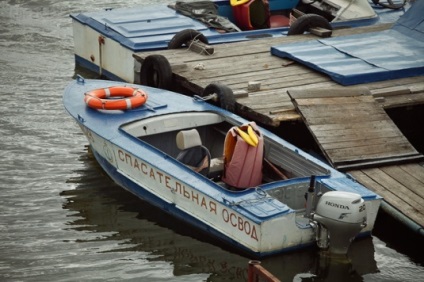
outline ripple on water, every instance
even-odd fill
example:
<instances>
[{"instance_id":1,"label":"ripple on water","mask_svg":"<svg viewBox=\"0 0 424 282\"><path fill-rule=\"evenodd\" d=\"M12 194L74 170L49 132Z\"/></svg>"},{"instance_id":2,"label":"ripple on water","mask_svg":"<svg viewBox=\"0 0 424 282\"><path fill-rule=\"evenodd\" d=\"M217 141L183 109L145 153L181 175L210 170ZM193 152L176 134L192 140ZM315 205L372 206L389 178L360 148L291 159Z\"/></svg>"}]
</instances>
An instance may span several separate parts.
<instances>
[{"instance_id":1,"label":"ripple on water","mask_svg":"<svg viewBox=\"0 0 424 282\"><path fill-rule=\"evenodd\" d=\"M108 281L246 281L246 268L249 258L230 251L217 242L131 195L113 183L101 170L86 150L87 141L76 124L62 108L62 92L74 74L73 42L70 13L157 3L159 1L120 0L106 1L68 0L0 0L0 77L0 114L0 281L85 281L89 280ZM409 257L396 251L377 238L355 242L356 250L352 256L352 264L327 266L314 249L279 255L262 261L264 266L285 281L343 281L415 281L424 276L423 267L411 261ZM161 0L160 3L173 4L174 0ZM328 278L336 273L336 279Z\"/></svg>"}]
</instances>

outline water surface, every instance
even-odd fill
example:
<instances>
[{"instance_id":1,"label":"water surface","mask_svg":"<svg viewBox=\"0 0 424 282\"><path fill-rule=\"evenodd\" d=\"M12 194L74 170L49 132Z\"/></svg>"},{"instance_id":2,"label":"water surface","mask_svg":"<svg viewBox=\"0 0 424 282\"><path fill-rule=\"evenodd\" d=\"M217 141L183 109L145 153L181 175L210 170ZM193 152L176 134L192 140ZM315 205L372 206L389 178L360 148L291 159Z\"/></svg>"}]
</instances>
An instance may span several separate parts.
<instances>
[{"instance_id":1,"label":"water surface","mask_svg":"<svg viewBox=\"0 0 424 282\"><path fill-rule=\"evenodd\" d=\"M159 2L168 3L173 1L150 1L120 0L116 1L60 0L56 1L40 0L1 0L0 5L0 91L1 95L0 112L0 281L246 281L248 258L233 251L126 192L111 181L102 171L87 150L87 142L76 124L67 114L62 105L62 91L75 74L71 22L69 14L106 8L146 5ZM374 236L355 242L347 260L330 260L314 249L279 255L262 260L262 265L284 281L417 281L424 276L423 257L417 251L417 240L410 244L412 234L406 232L400 237L387 236L403 227L379 218ZM93 75L76 70L85 76Z\"/></svg>"}]
</instances>

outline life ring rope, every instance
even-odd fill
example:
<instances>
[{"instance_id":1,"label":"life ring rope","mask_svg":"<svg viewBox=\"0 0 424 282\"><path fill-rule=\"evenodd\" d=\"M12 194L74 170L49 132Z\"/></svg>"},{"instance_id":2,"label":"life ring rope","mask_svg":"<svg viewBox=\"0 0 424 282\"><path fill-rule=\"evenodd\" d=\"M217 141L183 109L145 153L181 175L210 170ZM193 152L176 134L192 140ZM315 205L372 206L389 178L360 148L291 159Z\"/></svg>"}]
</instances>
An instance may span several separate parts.
<instances>
[{"instance_id":1,"label":"life ring rope","mask_svg":"<svg viewBox=\"0 0 424 282\"><path fill-rule=\"evenodd\" d=\"M135 88L126 86L113 86L106 88L101 88L89 91L85 93L84 101L89 107L94 109L113 110L127 110L137 108L146 103L148 97L147 93L140 89Z\"/></svg>"}]
</instances>

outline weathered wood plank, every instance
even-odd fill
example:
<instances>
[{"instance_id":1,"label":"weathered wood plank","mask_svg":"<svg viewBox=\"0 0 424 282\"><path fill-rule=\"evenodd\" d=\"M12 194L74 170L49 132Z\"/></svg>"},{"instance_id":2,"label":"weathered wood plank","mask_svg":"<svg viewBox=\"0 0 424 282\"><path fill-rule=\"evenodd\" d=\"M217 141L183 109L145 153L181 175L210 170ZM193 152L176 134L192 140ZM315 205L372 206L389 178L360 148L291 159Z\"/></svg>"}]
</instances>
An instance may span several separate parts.
<instances>
[{"instance_id":1,"label":"weathered wood plank","mask_svg":"<svg viewBox=\"0 0 424 282\"><path fill-rule=\"evenodd\" d=\"M412 192L402 184L395 178L391 177L392 176L386 174L381 168L370 168L362 170L367 176L374 180L378 183L383 186L394 194L398 195L412 206L422 213L424 213L424 199L418 196Z\"/></svg>"},{"instance_id":2,"label":"weathered wood plank","mask_svg":"<svg viewBox=\"0 0 424 282\"><path fill-rule=\"evenodd\" d=\"M364 112L364 115L348 115L338 116L336 120L334 117L328 116L321 117L317 114L313 119L309 118L305 120L308 125L319 125L323 124L346 123L353 120L357 123L371 121L379 121L384 120L384 115L382 114L377 114L373 115L368 112Z\"/></svg>"},{"instance_id":3,"label":"weathered wood plank","mask_svg":"<svg viewBox=\"0 0 424 282\"><path fill-rule=\"evenodd\" d=\"M353 86L349 88L343 87L336 87L325 89L326 88L316 89L310 89L305 91L299 90L289 90L289 95L294 99L322 98L337 97L346 97L357 96L370 95L371 93L369 89L365 87Z\"/></svg>"},{"instance_id":4,"label":"weathered wood plank","mask_svg":"<svg viewBox=\"0 0 424 282\"><path fill-rule=\"evenodd\" d=\"M345 119L351 122L359 122L359 119L364 116L369 117L373 115L377 115L382 116L387 118L386 114L381 108L377 108L373 105L370 105L366 103L359 104L354 104L336 105L332 106L328 105L318 105L302 106L298 107L300 111L304 114L306 119L316 124L318 123L313 119L320 117L333 117L336 123L345 123Z\"/></svg>"},{"instance_id":5,"label":"weathered wood plank","mask_svg":"<svg viewBox=\"0 0 424 282\"><path fill-rule=\"evenodd\" d=\"M382 196L386 202L397 209L406 216L421 226L424 226L424 211L416 208L419 204L412 202L413 203L408 202L406 198L403 197L403 194L395 190L395 191L387 189L384 185L380 183L376 180L372 178L362 170L354 170L349 172L357 181L371 190Z\"/></svg>"},{"instance_id":6,"label":"weathered wood plank","mask_svg":"<svg viewBox=\"0 0 424 282\"><path fill-rule=\"evenodd\" d=\"M382 106L386 109L394 108L411 106L424 104L424 92L422 93L403 95L401 95L389 97L385 97L383 103L382 101Z\"/></svg>"},{"instance_id":7,"label":"weathered wood plank","mask_svg":"<svg viewBox=\"0 0 424 282\"><path fill-rule=\"evenodd\" d=\"M417 154L419 153L412 151L408 141L397 143L393 142L382 144L372 145L360 147L347 148L327 149L325 152L331 157L331 161L335 164L348 161L353 162L353 161L357 162L363 160L368 161L374 159L378 160L385 159L390 160L390 158L406 157Z\"/></svg>"},{"instance_id":8,"label":"weathered wood plank","mask_svg":"<svg viewBox=\"0 0 424 282\"><path fill-rule=\"evenodd\" d=\"M386 120L379 120L375 121L371 121L367 123L347 123L349 124L344 123L320 124L316 125L312 125L310 126L311 130L313 130L317 136L323 135L334 134L334 132L344 130L350 129L352 130L371 129L371 132L384 128L387 122Z\"/></svg>"},{"instance_id":9,"label":"weathered wood plank","mask_svg":"<svg viewBox=\"0 0 424 282\"><path fill-rule=\"evenodd\" d=\"M420 181L413 177L409 172L404 170L400 167L396 166L389 166L387 167L382 167L381 170L389 176L395 179L400 183L406 188L408 189L419 197L424 198L424 183ZM424 205L424 200L423 203Z\"/></svg>"},{"instance_id":10,"label":"weathered wood plank","mask_svg":"<svg viewBox=\"0 0 424 282\"><path fill-rule=\"evenodd\" d=\"M403 141L407 139L401 134L399 130L393 127L387 126L387 123L382 123L382 128L376 128L372 131L370 127L363 127L351 128L343 129L335 131L321 131L315 132L314 130L314 135L318 138L322 144L336 142L354 141L358 141L363 140L364 141L376 139L382 139L382 140L395 137L402 137Z\"/></svg>"},{"instance_id":11,"label":"weathered wood plank","mask_svg":"<svg viewBox=\"0 0 424 282\"><path fill-rule=\"evenodd\" d=\"M403 136L397 136L395 135L388 138L379 138L365 139L356 137L356 141L354 138L345 138L346 141L340 140L335 139L332 143L330 138L328 142L320 142L323 150L334 150L350 148L351 149L370 146L376 146L378 145L383 146L389 143L398 143L396 144L408 143L408 140Z\"/></svg>"},{"instance_id":12,"label":"weathered wood plank","mask_svg":"<svg viewBox=\"0 0 424 282\"><path fill-rule=\"evenodd\" d=\"M422 189L424 189L424 166L414 163L410 163L412 164L405 164L400 166L401 169L406 172L412 177L413 177L422 183L421 188Z\"/></svg>"}]
</instances>

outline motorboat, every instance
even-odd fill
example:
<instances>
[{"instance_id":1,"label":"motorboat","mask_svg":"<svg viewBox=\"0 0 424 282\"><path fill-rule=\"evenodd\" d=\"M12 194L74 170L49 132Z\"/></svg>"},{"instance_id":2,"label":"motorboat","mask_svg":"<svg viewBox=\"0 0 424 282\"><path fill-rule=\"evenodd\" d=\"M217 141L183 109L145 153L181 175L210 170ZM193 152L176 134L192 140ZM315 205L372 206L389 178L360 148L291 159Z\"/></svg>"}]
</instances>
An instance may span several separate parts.
<instances>
[{"instance_id":1,"label":"motorboat","mask_svg":"<svg viewBox=\"0 0 424 282\"><path fill-rule=\"evenodd\" d=\"M77 123L87 138L94 156L108 176L121 187L168 213L170 220L177 218L186 222L198 230L219 239L226 244L252 256L261 257L315 245L332 254L346 254L353 239L371 235L382 198L356 181L349 175L342 173L255 123L244 119L233 113L206 101L210 97L221 98L231 94L229 88L219 84L210 84L204 96L191 97L166 90L122 82L88 79L79 76L64 89L63 103L66 110Z\"/></svg>"}]
</instances>

